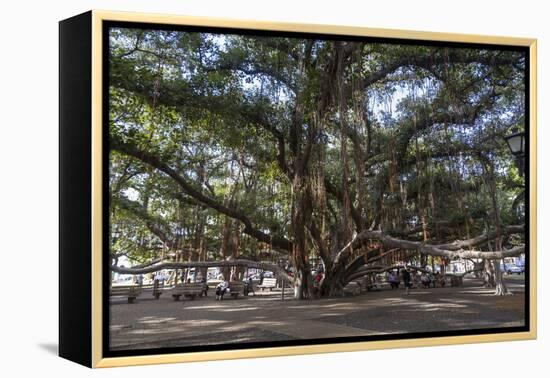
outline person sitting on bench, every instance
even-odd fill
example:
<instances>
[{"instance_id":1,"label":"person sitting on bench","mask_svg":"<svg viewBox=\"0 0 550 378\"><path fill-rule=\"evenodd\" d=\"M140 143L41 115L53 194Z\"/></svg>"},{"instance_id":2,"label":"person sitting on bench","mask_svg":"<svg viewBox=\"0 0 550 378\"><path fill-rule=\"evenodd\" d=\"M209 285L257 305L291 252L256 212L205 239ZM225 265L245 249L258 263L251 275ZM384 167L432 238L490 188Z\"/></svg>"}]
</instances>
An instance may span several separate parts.
<instances>
[{"instance_id":1,"label":"person sitting on bench","mask_svg":"<svg viewBox=\"0 0 550 378\"><path fill-rule=\"evenodd\" d=\"M392 291L394 289L398 289L399 287L399 276L392 271L390 271L388 275L388 282L390 283Z\"/></svg>"},{"instance_id":2,"label":"person sitting on bench","mask_svg":"<svg viewBox=\"0 0 550 378\"><path fill-rule=\"evenodd\" d=\"M216 300L220 300L223 299L224 294L228 291L228 282L226 281L221 281L216 287Z\"/></svg>"},{"instance_id":3,"label":"person sitting on bench","mask_svg":"<svg viewBox=\"0 0 550 378\"><path fill-rule=\"evenodd\" d=\"M430 285L432 280L428 274L427 273L423 273L421 276L421 281L422 285L426 288L429 288Z\"/></svg>"}]
</instances>

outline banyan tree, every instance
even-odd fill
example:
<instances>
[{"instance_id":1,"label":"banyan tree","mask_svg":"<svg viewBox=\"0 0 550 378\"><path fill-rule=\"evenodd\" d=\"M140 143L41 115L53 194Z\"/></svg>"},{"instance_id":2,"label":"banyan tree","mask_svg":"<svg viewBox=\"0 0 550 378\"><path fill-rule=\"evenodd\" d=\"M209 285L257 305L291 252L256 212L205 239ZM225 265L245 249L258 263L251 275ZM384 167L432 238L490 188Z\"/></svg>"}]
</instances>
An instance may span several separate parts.
<instances>
[{"instance_id":1,"label":"banyan tree","mask_svg":"<svg viewBox=\"0 0 550 378\"><path fill-rule=\"evenodd\" d=\"M504 295L507 291L499 271L500 259L524 254L524 218L512 205L524 190L524 183L503 138L513 129L525 128L525 54L516 51L425 45L262 36L116 28L111 30L109 68L109 115L111 250L114 270L133 273L166 267L181 268L194 262L213 267L216 261L239 261L233 265L277 268L279 261L289 261L296 299L309 298L312 292L312 270L321 265L325 275L319 288L322 296L340 295L350 279L387 268L380 265L384 256L404 252L424 267L437 260L473 259L486 276L486 283ZM116 259L123 255L143 267L117 268Z\"/></svg>"}]
</instances>

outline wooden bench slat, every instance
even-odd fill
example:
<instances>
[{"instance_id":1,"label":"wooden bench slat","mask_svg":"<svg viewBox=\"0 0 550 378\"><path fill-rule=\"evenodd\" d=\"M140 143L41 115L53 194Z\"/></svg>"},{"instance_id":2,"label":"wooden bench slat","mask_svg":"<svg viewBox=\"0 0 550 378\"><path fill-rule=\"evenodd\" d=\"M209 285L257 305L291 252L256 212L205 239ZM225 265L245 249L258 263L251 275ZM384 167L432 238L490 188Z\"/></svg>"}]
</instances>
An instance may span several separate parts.
<instances>
[{"instance_id":1,"label":"wooden bench slat","mask_svg":"<svg viewBox=\"0 0 550 378\"><path fill-rule=\"evenodd\" d=\"M178 284L170 290L172 294L172 296L175 300L179 300L179 296L184 296L193 299L197 296L201 296L204 293L207 286L205 283L184 283L182 284Z\"/></svg>"},{"instance_id":2,"label":"wooden bench slat","mask_svg":"<svg viewBox=\"0 0 550 378\"><path fill-rule=\"evenodd\" d=\"M128 303L133 303L134 300L140 295L142 291L141 287L137 286L115 286L110 288L110 296L123 296L127 297Z\"/></svg>"},{"instance_id":3,"label":"wooden bench slat","mask_svg":"<svg viewBox=\"0 0 550 378\"><path fill-rule=\"evenodd\" d=\"M230 295L235 298L244 293L245 282L235 281L231 281L228 286Z\"/></svg>"},{"instance_id":4,"label":"wooden bench slat","mask_svg":"<svg viewBox=\"0 0 550 378\"><path fill-rule=\"evenodd\" d=\"M259 288L263 291L263 289L267 288L271 290L272 288L276 287L277 281L277 279L275 278L264 278L262 284L257 286Z\"/></svg>"}]
</instances>

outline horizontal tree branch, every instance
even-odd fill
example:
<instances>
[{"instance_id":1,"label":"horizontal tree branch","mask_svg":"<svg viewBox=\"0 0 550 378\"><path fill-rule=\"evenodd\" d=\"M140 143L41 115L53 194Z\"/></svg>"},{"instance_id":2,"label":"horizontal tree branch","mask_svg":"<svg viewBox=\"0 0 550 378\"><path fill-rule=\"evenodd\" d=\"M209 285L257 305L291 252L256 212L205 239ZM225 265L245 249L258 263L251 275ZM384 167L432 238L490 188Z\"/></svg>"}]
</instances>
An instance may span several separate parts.
<instances>
[{"instance_id":1,"label":"horizontal tree branch","mask_svg":"<svg viewBox=\"0 0 550 378\"><path fill-rule=\"evenodd\" d=\"M365 89L374 84L380 81L403 67L416 67L426 69L430 71L433 67L451 64L469 64L476 63L491 66L509 65L518 61L518 58L512 58L488 55L483 57L478 54L466 55L459 51L451 49L446 50L444 54L437 54L444 51L439 49L430 55L415 55L414 57L408 56L393 61L387 65L369 75L361 80L360 87Z\"/></svg>"},{"instance_id":2,"label":"horizontal tree branch","mask_svg":"<svg viewBox=\"0 0 550 378\"><path fill-rule=\"evenodd\" d=\"M188 195L207 206L231 218L241 221L245 227L243 230L244 233L255 238L259 241L270 244L274 247L287 251L292 251L292 243L284 237L269 235L254 227L251 220L243 213L235 209L230 208L217 201L217 200L207 196L195 188L181 175L165 163L160 160L160 158L153 154L145 151L132 144L121 141L118 137L111 136L110 143L110 148L138 159L158 170L164 173L176 181L182 190Z\"/></svg>"},{"instance_id":3,"label":"horizontal tree branch","mask_svg":"<svg viewBox=\"0 0 550 378\"><path fill-rule=\"evenodd\" d=\"M130 212L142 221L143 221L147 228L165 244L169 248L173 250L177 250L179 243L178 238L173 236L169 228L162 219L153 217L142 205L123 196L117 196L112 198L121 208Z\"/></svg>"},{"instance_id":4,"label":"horizontal tree branch","mask_svg":"<svg viewBox=\"0 0 550 378\"><path fill-rule=\"evenodd\" d=\"M134 275L141 274L145 274L162 270L167 269L203 268L216 267L234 267L236 266L249 268L260 269L266 271L270 271L289 282L293 283L293 278L288 275L284 269L275 264L265 263L241 259L234 259L236 260L213 261L189 262L169 262L157 264L142 265L134 267L123 267L114 265L110 267L112 271L122 274L130 274Z\"/></svg>"},{"instance_id":5,"label":"horizontal tree branch","mask_svg":"<svg viewBox=\"0 0 550 378\"><path fill-rule=\"evenodd\" d=\"M161 262L162 260L159 258L144 263L143 264L135 265L131 268L134 269L138 270L141 269L145 269L157 264Z\"/></svg>"},{"instance_id":6,"label":"horizontal tree branch","mask_svg":"<svg viewBox=\"0 0 550 378\"><path fill-rule=\"evenodd\" d=\"M499 235L497 231L493 231L470 239L462 240L458 240L452 243L445 244L441 244L436 247L448 250L458 250L477 246L488 242L497 238ZM501 236L520 233L524 233L525 229L524 225L511 225L501 229Z\"/></svg>"},{"instance_id":7,"label":"horizontal tree branch","mask_svg":"<svg viewBox=\"0 0 550 378\"><path fill-rule=\"evenodd\" d=\"M385 234L381 231L365 230L357 235L357 240L377 240L381 242L388 248L398 248L406 250L412 250L426 255L443 257L452 259L459 258L472 258L499 259L518 256L525 252L525 246L519 246L511 249L499 251L477 251L463 250L464 246L458 245L458 247L454 246L450 250L437 245L431 245L420 242L409 241L395 238ZM443 247L448 246L449 245L443 245Z\"/></svg>"},{"instance_id":8,"label":"horizontal tree branch","mask_svg":"<svg viewBox=\"0 0 550 378\"><path fill-rule=\"evenodd\" d=\"M434 274L431 271L420 267L409 265L395 264L397 265L383 266L366 266L354 273L349 276L349 281L355 280L369 274L378 274L397 269L402 269L407 268L407 270L411 270L418 271L425 273ZM446 273L442 276L449 277L463 277L467 274L483 270L483 268L475 268L459 274L452 274Z\"/></svg>"}]
</instances>

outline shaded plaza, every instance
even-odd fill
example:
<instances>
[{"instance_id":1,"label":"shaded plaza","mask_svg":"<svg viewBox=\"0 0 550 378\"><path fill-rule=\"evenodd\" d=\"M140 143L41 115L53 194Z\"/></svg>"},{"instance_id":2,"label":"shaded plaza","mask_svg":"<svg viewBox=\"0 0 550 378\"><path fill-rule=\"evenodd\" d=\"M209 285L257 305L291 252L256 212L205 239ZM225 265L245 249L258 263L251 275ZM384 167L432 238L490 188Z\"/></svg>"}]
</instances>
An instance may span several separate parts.
<instances>
[{"instance_id":1,"label":"shaded plaza","mask_svg":"<svg viewBox=\"0 0 550 378\"><path fill-rule=\"evenodd\" d=\"M408 296L403 289L397 290L384 289L380 291L364 292L360 295L304 301L295 301L289 294L283 302L280 290L259 292L252 296L215 301L211 289L209 297L193 300L173 301L168 293L155 301L150 293L144 292L135 304L128 304L124 298L111 297L110 316L110 345L112 350L123 350L274 341L378 335L408 333L517 327L525 325L525 290L523 276L508 276L505 282L514 295L508 296L494 296L494 289L481 288L482 280L466 278L462 287L426 288L413 289Z\"/></svg>"}]
</instances>

